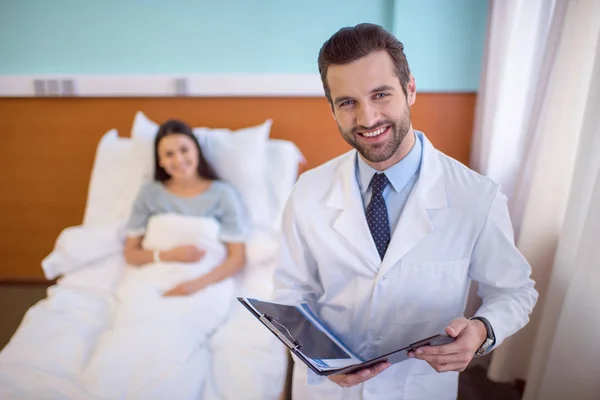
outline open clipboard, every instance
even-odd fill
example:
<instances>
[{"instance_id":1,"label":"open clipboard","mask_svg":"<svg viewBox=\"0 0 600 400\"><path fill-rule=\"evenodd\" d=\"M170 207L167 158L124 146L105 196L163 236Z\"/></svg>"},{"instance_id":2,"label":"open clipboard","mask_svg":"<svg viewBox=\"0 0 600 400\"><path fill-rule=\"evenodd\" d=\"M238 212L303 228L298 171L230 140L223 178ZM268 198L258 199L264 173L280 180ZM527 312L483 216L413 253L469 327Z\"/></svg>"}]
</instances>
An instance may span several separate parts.
<instances>
[{"instance_id":1,"label":"open clipboard","mask_svg":"<svg viewBox=\"0 0 600 400\"><path fill-rule=\"evenodd\" d=\"M357 371L385 361L394 364L408 359L408 352L427 345L438 345L450 343L455 339L444 334L436 334L377 357L365 360L356 355L319 320L306 304L295 306L281 304L242 297L238 297L238 301L269 330L296 356L318 375L325 376L352 373Z\"/></svg>"}]
</instances>

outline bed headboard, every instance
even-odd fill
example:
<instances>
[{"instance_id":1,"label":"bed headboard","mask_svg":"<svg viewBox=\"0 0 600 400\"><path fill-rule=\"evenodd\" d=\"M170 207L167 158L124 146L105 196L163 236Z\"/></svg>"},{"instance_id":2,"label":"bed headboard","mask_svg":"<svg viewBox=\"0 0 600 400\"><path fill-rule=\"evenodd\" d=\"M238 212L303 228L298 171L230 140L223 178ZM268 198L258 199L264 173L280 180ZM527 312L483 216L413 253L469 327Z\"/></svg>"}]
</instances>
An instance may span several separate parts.
<instances>
[{"instance_id":1,"label":"bed headboard","mask_svg":"<svg viewBox=\"0 0 600 400\"><path fill-rule=\"evenodd\" d=\"M202 98L165 98L0 98L0 130L3 139L0 148L0 185L2 192L0 199L0 281L44 280L40 262L52 249L58 234L66 227L80 224L83 216L89 180L97 144L101 136L111 128L117 128L121 136L128 136L135 113L140 110L156 121L179 117L194 126L224 127L235 129L259 124L270 117L273 121L271 138L290 139L300 148L307 160L306 170L348 150L349 146L341 139L325 99L312 97ZM454 94L420 93L412 111L413 127L426 133L436 147L466 164L469 160L476 94Z\"/></svg>"}]
</instances>

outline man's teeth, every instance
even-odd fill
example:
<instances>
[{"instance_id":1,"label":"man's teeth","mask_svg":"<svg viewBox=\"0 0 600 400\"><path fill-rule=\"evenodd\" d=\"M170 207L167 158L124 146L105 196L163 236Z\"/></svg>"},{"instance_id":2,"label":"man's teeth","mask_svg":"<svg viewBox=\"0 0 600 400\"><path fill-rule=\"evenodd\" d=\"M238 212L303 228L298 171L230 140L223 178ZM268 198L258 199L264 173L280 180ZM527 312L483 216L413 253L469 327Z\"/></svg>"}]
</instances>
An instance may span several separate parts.
<instances>
[{"instance_id":1,"label":"man's teeth","mask_svg":"<svg viewBox=\"0 0 600 400\"><path fill-rule=\"evenodd\" d=\"M379 135L384 132L387 128L386 126L375 131L369 132L362 132L362 135L366 137L374 137Z\"/></svg>"}]
</instances>

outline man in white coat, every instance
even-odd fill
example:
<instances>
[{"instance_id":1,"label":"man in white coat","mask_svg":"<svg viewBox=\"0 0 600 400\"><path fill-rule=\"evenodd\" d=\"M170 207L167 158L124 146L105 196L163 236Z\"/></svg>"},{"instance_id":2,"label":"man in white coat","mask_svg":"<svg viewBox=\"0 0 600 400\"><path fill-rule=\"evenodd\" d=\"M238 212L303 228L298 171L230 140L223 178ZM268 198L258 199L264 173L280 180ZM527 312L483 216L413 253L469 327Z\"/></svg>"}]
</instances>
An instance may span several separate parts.
<instances>
[{"instance_id":1,"label":"man in white coat","mask_svg":"<svg viewBox=\"0 0 600 400\"><path fill-rule=\"evenodd\" d=\"M295 362L293 389L294 399L415 399L432 400L457 398L458 376L475 355L486 354L527 323L538 296L530 276L531 268L515 246L506 198L495 183L436 150L424 134L412 129L410 110L416 99L416 86L400 42L381 27L368 23L339 30L321 47L318 63L325 92L340 132L353 150L301 175L290 196L284 213L283 226L288 252L293 262L281 266L275 273L275 300L288 303L308 302L329 327L354 351L364 357L374 357L437 333L445 333L455 338L452 344L423 347L405 361L390 366L386 363L352 374L327 378L317 376L301 362ZM478 282L482 304L472 319L463 317L471 280Z\"/></svg>"}]
</instances>

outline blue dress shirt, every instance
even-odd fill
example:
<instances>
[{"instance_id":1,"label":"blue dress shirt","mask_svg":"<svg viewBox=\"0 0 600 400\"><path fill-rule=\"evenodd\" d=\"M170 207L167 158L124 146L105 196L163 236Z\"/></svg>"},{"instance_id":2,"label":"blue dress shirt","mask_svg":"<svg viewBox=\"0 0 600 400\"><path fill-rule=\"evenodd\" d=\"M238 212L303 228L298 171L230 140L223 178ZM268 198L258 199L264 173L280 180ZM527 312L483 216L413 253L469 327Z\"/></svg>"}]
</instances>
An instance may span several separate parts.
<instances>
[{"instance_id":1,"label":"blue dress shirt","mask_svg":"<svg viewBox=\"0 0 600 400\"><path fill-rule=\"evenodd\" d=\"M372 189L370 183L374 174L378 172L384 172L391 184L384 189L383 196L386 203L390 225L390 230L392 237L398 222L398 221L409 195L418 179L422 157L422 135L415 131L415 143L410 151L402 160L383 171L377 171L366 163L358 153L356 159L356 177L362 197L365 210L369 203L371 197Z\"/></svg>"}]
</instances>

